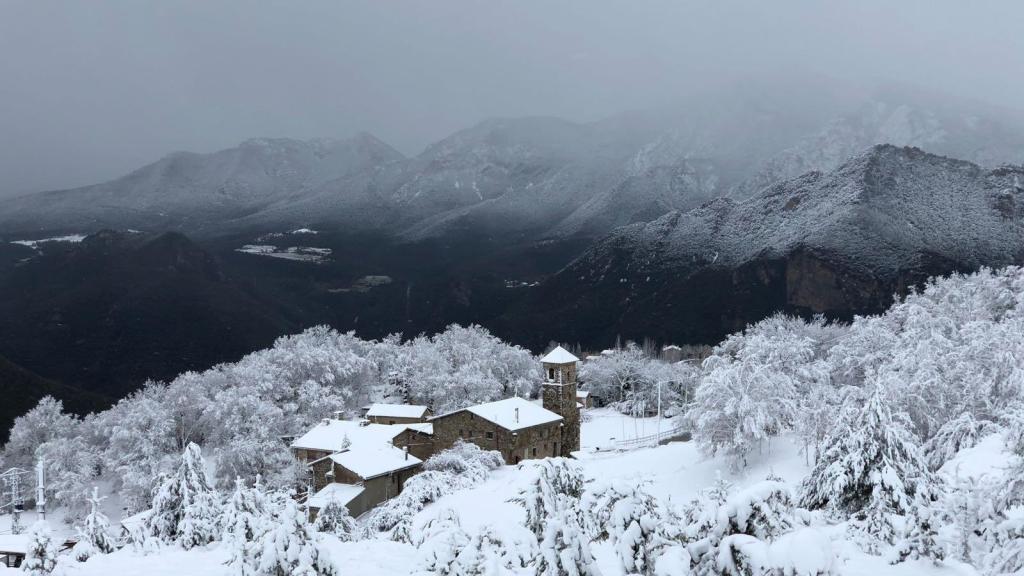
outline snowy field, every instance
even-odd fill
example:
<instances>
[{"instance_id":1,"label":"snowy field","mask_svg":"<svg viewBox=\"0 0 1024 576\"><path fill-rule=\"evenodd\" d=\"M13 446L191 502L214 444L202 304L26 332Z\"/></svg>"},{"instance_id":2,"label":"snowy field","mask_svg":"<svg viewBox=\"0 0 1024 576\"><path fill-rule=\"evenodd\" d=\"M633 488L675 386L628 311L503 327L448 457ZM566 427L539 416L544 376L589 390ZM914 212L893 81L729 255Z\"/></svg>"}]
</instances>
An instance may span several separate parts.
<instances>
[{"instance_id":1,"label":"snowy field","mask_svg":"<svg viewBox=\"0 0 1024 576\"><path fill-rule=\"evenodd\" d=\"M683 505L722 477L740 490L773 475L794 488L810 469L790 437L781 437L752 458L748 467L738 473L731 471L726 458L704 458L691 442L671 442L660 446L621 451L607 449L617 439L657 432L657 419L635 419L597 408L582 425L582 445L579 460L587 480L607 482L615 480L644 481L650 493L674 506ZM528 473L530 463L522 469L508 465L497 470L482 485L445 496L416 515L414 525L420 525L442 513L454 511L469 534L487 525L509 540L526 542L533 536L524 525L524 507L510 500L535 476ZM171 547L146 554L129 549L94 557L83 563L67 562L67 574L86 576L130 575L161 576L228 576L227 553L218 543L188 552ZM343 574L394 576L416 573L422 552L412 545L379 540L344 543L326 535L328 552ZM821 528L821 536L830 541L837 560L836 573L857 576L964 575L976 574L972 568L952 562L937 568L926 562L908 562L892 566L882 558L865 554L846 540L843 524ZM1006 461L1002 438L996 435L965 451L943 468L944 473L977 476L1002 472L993 462ZM619 576L624 574L609 543L592 544L595 561L603 576ZM112 518L119 518L116 502L107 501L104 507ZM51 518L55 529L67 530L56 518ZM789 552L798 556L809 551L796 549ZM33 517L26 512L22 521L30 523ZM21 572L0 568L0 574Z\"/></svg>"}]
</instances>

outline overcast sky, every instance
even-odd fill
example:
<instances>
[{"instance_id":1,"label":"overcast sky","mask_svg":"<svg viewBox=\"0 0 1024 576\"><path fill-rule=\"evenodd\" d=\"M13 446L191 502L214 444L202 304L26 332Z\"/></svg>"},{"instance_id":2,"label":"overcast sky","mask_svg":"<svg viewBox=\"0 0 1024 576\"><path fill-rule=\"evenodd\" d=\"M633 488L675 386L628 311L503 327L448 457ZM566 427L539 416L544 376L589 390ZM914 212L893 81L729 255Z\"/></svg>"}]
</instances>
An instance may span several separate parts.
<instances>
[{"instance_id":1,"label":"overcast sky","mask_svg":"<svg viewBox=\"0 0 1024 576\"><path fill-rule=\"evenodd\" d=\"M175 150L214 151L253 136L342 137L366 129L411 155L430 142L487 117L543 114L588 121L625 110L667 105L694 86L723 85L751 74L823 73L851 84L893 79L1017 108L1024 99L1024 36L1020 32L1024 3L1016 1L967 2L951 0L830 2L793 0L783 2L546 0L530 1L355 1L103 0L80 1L0 0L0 194L85 185L117 176Z\"/></svg>"}]
</instances>

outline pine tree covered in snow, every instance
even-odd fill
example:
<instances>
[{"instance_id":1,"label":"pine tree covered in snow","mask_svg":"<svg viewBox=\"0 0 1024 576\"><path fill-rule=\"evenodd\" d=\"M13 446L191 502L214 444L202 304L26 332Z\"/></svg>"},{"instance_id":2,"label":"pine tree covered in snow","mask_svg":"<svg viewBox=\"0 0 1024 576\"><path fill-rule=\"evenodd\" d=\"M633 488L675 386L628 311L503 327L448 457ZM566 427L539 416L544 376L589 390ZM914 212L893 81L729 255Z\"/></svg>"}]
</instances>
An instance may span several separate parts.
<instances>
[{"instance_id":1,"label":"pine tree covered in snow","mask_svg":"<svg viewBox=\"0 0 1024 576\"><path fill-rule=\"evenodd\" d=\"M579 465L564 458L550 458L534 463L519 464L521 470L529 466L535 466L537 471L534 480L511 500L523 506L526 512L526 525L539 539L545 536L544 526L546 521L555 516L567 502L579 501L583 493L584 478Z\"/></svg>"},{"instance_id":2,"label":"pine tree covered in snow","mask_svg":"<svg viewBox=\"0 0 1024 576\"><path fill-rule=\"evenodd\" d=\"M31 576L43 576L53 574L57 570L59 558L59 545L55 540L48 524L44 521L38 521L30 529L28 535L29 539L25 558L21 567L23 572Z\"/></svg>"},{"instance_id":3,"label":"pine tree covered in snow","mask_svg":"<svg viewBox=\"0 0 1024 576\"><path fill-rule=\"evenodd\" d=\"M921 455L907 418L899 412L894 412L885 398L881 386L877 386L861 408L847 408L842 419L836 424L825 443L828 447L801 487L801 505L811 509L827 507L853 513L871 506L876 512L883 507L897 514L908 512L915 492L921 490L930 495L935 480Z\"/></svg>"},{"instance_id":4,"label":"pine tree covered in snow","mask_svg":"<svg viewBox=\"0 0 1024 576\"><path fill-rule=\"evenodd\" d=\"M905 519L905 525L896 550L897 555L896 562L928 558L937 563L941 562L945 556L944 546L939 542L938 531L941 524L941 516L937 514L933 502L922 494L917 494L909 512Z\"/></svg>"},{"instance_id":5,"label":"pine tree covered in snow","mask_svg":"<svg viewBox=\"0 0 1024 576\"><path fill-rule=\"evenodd\" d=\"M847 532L858 544L864 551L870 554L883 554L889 546L895 543L897 536L897 531L894 521L895 512L886 498L876 495L869 500L867 505L853 514L847 528Z\"/></svg>"},{"instance_id":6,"label":"pine tree covered in snow","mask_svg":"<svg viewBox=\"0 0 1024 576\"><path fill-rule=\"evenodd\" d=\"M96 554L106 554L112 552L116 549L115 539L110 532L110 522L100 509L100 503L106 498L98 496L98 487L94 487L92 494L88 501L90 509L89 513L85 518L82 525L77 530L79 539L73 550L74 557L79 561L84 561Z\"/></svg>"},{"instance_id":7,"label":"pine tree covered in snow","mask_svg":"<svg viewBox=\"0 0 1024 576\"><path fill-rule=\"evenodd\" d=\"M1019 574L1024 573L1024 518L1016 517L1006 519L995 526L993 532L994 540L991 549L983 560L983 565L988 574L998 575L1009 574Z\"/></svg>"},{"instance_id":8,"label":"pine tree covered in snow","mask_svg":"<svg viewBox=\"0 0 1024 576\"><path fill-rule=\"evenodd\" d=\"M274 517L274 526L261 537L253 548L254 556L251 564L257 568L254 573L263 576L333 576L339 573L329 556L322 547L319 534L308 524L305 515L293 501L288 501L278 516Z\"/></svg>"},{"instance_id":9,"label":"pine tree covered in snow","mask_svg":"<svg viewBox=\"0 0 1024 576\"><path fill-rule=\"evenodd\" d=\"M968 563L978 565L983 561L987 552L993 548L996 528L1000 521L993 496L996 487L971 477L957 476L952 482L942 509L942 515L952 522L949 546L949 557Z\"/></svg>"},{"instance_id":10,"label":"pine tree covered in snow","mask_svg":"<svg viewBox=\"0 0 1024 576\"><path fill-rule=\"evenodd\" d=\"M166 477L157 488L153 501L153 511L147 520L148 533L166 543L177 543L187 549L208 544L218 537L218 523L221 507L218 495L212 487L206 471L200 448L194 444L189 444L182 455L181 463L174 474Z\"/></svg>"},{"instance_id":11,"label":"pine tree covered in snow","mask_svg":"<svg viewBox=\"0 0 1024 576\"><path fill-rule=\"evenodd\" d=\"M315 520L314 527L318 532L334 535L343 541L350 541L356 536L357 526L346 505L337 500L332 499L320 509Z\"/></svg>"}]
</instances>

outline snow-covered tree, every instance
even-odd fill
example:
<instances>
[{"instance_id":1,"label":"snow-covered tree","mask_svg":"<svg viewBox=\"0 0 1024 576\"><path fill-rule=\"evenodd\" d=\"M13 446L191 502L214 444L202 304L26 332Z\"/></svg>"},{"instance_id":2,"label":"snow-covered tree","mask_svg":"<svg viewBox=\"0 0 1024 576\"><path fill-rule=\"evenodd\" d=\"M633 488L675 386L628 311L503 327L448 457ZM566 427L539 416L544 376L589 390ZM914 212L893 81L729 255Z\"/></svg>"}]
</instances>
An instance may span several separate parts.
<instances>
[{"instance_id":1,"label":"snow-covered tree","mask_svg":"<svg viewBox=\"0 0 1024 576\"><path fill-rule=\"evenodd\" d=\"M153 512L147 519L147 533L166 543L177 543L187 549L208 544L218 537L218 524L221 508L218 495L212 487L206 471L200 448L194 444L189 444L183 452L180 465L175 473L163 479L156 491L153 500Z\"/></svg>"},{"instance_id":2,"label":"snow-covered tree","mask_svg":"<svg viewBox=\"0 0 1024 576\"><path fill-rule=\"evenodd\" d=\"M258 475L252 487L247 486L242 478L236 478L235 490L225 505L219 522L223 532L223 543L230 551L229 565L234 576L249 576L257 573L254 559L256 555L255 547L259 545L260 540L272 527L273 504L264 492Z\"/></svg>"},{"instance_id":3,"label":"snow-covered tree","mask_svg":"<svg viewBox=\"0 0 1024 576\"><path fill-rule=\"evenodd\" d=\"M933 501L921 494L917 494L905 521L905 525L896 548L896 562L926 558L930 559L937 564L943 560L945 556L944 546L939 542L938 531L942 523L942 519L936 512Z\"/></svg>"},{"instance_id":4,"label":"snow-covered tree","mask_svg":"<svg viewBox=\"0 0 1024 576\"><path fill-rule=\"evenodd\" d=\"M89 510L90 483L96 479L101 470L101 456L81 435L46 442L37 449L37 459L45 465L49 505L64 509L64 522L71 523L79 521Z\"/></svg>"},{"instance_id":5,"label":"snow-covered tree","mask_svg":"<svg viewBox=\"0 0 1024 576\"><path fill-rule=\"evenodd\" d=\"M313 526L318 532L331 534L343 541L350 541L356 536L357 526L346 505L337 500L332 499L320 509Z\"/></svg>"},{"instance_id":6,"label":"snow-covered tree","mask_svg":"<svg viewBox=\"0 0 1024 576\"><path fill-rule=\"evenodd\" d=\"M40 400L38 404L28 412L16 419L10 431L9 439L3 450L3 459L5 467L18 467L31 470L35 463L37 449L49 441L72 438L77 434L79 421L75 416L64 413L62 401L46 396Z\"/></svg>"},{"instance_id":7,"label":"snow-covered tree","mask_svg":"<svg viewBox=\"0 0 1024 576\"><path fill-rule=\"evenodd\" d=\"M21 567L23 572L31 576L45 576L55 573L58 566L59 543L55 541L49 525L44 521L38 521L31 528L28 534L28 542L26 554Z\"/></svg>"},{"instance_id":8,"label":"snow-covered tree","mask_svg":"<svg viewBox=\"0 0 1024 576\"><path fill-rule=\"evenodd\" d=\"M975 446L983 436L995 430L993 424L989 422L978 422L970 412L964 412L958 417L943 424L929 440L922 447L923 454L931 470L938 470L943 464L951 459L961 450Z\"/></svg>"},{"instance_id":9,"label":"snow-covered tree","mask_svg":"<svg viewBox=\"0 0 1024 576\"><path fill-rule=\"evenodd\" d=\"M539 553L534 565L537 574L541 576L597 576L598 574L587 536L580 526L577 517L567 505L557 507L554 513L546 519L542 528L542 538L539 545Z\"/></svg>"},{"instance_id":10,"label":"snow-covered tree","mask_svg":"<svg viewBox=\"0 0 1024 576\"><path fill-rule=\"evenodd\" d=\"M816 342L796 329L803 327L802 321L773 317L730 337L704 362L702 379L687 418L694 426L694 439L705 453L714 454L722 451L732 456L737 466L745 466L749 453L783 431L793 426L800 401L814 385L827 381L827 372L821 363L814 361L819 349Z\"/></svg>"},{"instance_id":11,"label":"snow-covered tree","mask_svg":"<svg viewBox=\"0 0 1024 576\"><path fill-rule=\"evenodd\" d=\"M116 541L111 533L109 520L99 507L104 497L99 496L99 488L93 487L92 495L88 498L89 512L81 526L77 527L78 541L73 548L73 556L81 562L96 554L106 554L112 552L116 549Z\"/></svg>"},{"instance_id":12,"label":"snow-covered tree","mask_svg":"<svg viewBox=\"0 0 1024 576\"><path fill-rule=\"evenodd\" d=\"M340 573L327 552L323 549L319 535L307 522L305 515L293 501L288 501L274 521L274 526L262 537L254 548L253 565L257 567L255 574L262 576L333 576Z\"/></svg>"},{"instance_id":13,"label":"snow-covered tree","mask_svg":"<svg viewBox=\"0 0 1024 576\"><path fill-rule=\"evenodd\" d=\"M862 407L849 406L824 443L827 447L820 460L801 485L801 505L811 509L826 507L854 513L870 506L876 511L884 508L896 514L905 514L909 509L915 492L922 491L930 495L935 481L921 454L907 418L901 413L893 411L882 390L882 385L877 385Z\"/></svg>"},{"instance_id":14,"label":"snow-covered tree","mask_svg":"<svg viewBox=\"0 0 1024 576\"><path fill-rule=\"evenodd\" d=\"M512 501L520 504L526 511L525 525L540 539L544 537L546 522L557 515L562 507L574 500L578 502L583 493L584 479L579 465L564 458L552 458L529 463L520 464L520 469L531 467L536 468L536 476Z\"/></svg>"}]
</instances>

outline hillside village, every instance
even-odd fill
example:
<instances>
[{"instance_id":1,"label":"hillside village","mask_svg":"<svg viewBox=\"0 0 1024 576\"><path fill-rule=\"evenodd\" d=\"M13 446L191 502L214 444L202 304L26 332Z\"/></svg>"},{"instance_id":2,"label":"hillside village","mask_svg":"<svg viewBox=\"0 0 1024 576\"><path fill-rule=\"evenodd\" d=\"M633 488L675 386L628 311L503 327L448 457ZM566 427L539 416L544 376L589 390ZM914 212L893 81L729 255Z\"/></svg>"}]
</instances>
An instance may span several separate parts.
<instances>
[{"instance_id":1,"label":"hillside village","mask_svg":"<svg viewBox=\"0 0 1024 576\"><path fill-rule=\"evenodd\" d=\"M359 516L375 506L400 494L407 480L421 471L422 463L436 453L451 448L458 442L469 442L483 449L499 452L506 463L517 464L523 460L554 457L569 457L580 448L580 404L577 386L577 358L560 346L540 358L543 376L541 404L515 397L471 406L435 416L424 406L385 404L374 404L368 407L363 420L326 419L293 442L291 448L297 460L309 469L309 498L307 502L311 520L332 499L347 507L352 516Z\"/></svg>"}]
</instances>

